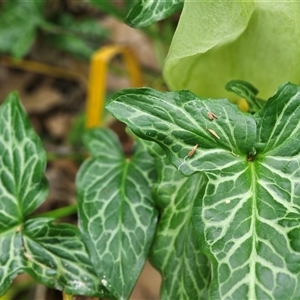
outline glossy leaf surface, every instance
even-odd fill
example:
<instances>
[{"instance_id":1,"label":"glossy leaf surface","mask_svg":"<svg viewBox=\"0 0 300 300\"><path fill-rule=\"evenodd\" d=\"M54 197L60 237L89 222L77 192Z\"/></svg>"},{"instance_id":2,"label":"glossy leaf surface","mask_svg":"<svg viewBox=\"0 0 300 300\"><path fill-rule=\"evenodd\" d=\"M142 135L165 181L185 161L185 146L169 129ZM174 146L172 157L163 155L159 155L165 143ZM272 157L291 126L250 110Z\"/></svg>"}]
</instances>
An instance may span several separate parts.
<instances>
[{"instance_id":1,"label":"glossy leaf surface","mask_svg":"<svg viewBox=\"0 0 300 300\"><path fill-rule=\"evenodd\" d=\"M210 289L211 299L296 299L300 297L300 250L298 245L300 210L300 189L299 182L300 166L299 147L300 87L287 83L279 87L278 91L255 116L239 112L234 105L222 100L200 99L186 91L175 93L159 93L149 89L129 90L119 93L107 105L110 112L123 121L140 137L154 141L161 145L175 166L187 176L195 172L205 173L208 180L206 188L201 190L195 201L192 215L201 245L200 249L208 256L212 264L212 279ZM210 120L207 115L207 111L215 114L217 118ZM198 148L189 156L191 148L197 144ZM208 128L212 129L217 135L208 132Z\"/></svg>"},{"instance_id":2,"label":"glossy leaf surface","mask_svg":"<svg viewBox=\"0 0 300 300\"><path fill-rule=\"evenodd\" d=\"M151 248L150 259L151 263L160 271L163 280L160 293L161 299L207 299L208 290L210 278L210 266L208 260L201 252L199 248L199 242L193 226L191 217L194 200L201 189L205 188L206 182L206 178L201 174L195 174L190 177L185 177L173 166L172 166L164 153L156 144L152 143L151 147L153 151L158 172L158 181L154 189L155 200L161 214L155 238Z\"/></svg>"},{"instance_id":3,"label":"glossy leaf surface","mask_svg":"<svg viewBox=\"0 0 300 300\"><path fill-rule=\"evenodd\" d=\"M77 187L80 223L81 232L90 253L92 263L103 285L118 299L128 299L145 263L155 230L157 218L157 214L152 201L151 191L155 174L153 161L150 155L143 148L138 147L134 155L129 160L124 156L116 136L111 131L100 129L93 129L86 134L85 143L92 154L92 158L88 159L82 166L77 176Z\"/></svg>"},{"instance_id":4,"label":"glossy leaf surface","mask_svg":"<svg viewBox=\"0 0 300 300\"><path fill-rule=\"evenodd\" d=\"M53 225L51 219L38 218L29 220L25 223L23 243L24 250L24 254L27 260L27 272L31 274L37 281L42 283L47 286L62 290L69 294L75 294L105 297L109 295L105 288L97 277L90 262L85 246L81 240L79 231L75 226L68 224L63 224Z\"/></svg>"},{"instance_id":5,"label":"glossy leaf surface","mask_svg":"<svg viewBox=\"0 0 300 300\"><path fill-rule=\"evenodd\" d=\"M19 102L17 93L11 93L7 98L5 102L0 109L0 118L1 122L0 131L0 159L1 163L0 168L0 183L1 197L0 224L3 229L10 228L14 225L19 224L23 221L25 216L33 212L45 199L48 193L48 188L44 173L46 162L46 156L39 138L33 130L23 109Z\"/></svg>"},{"instance_id":6,"label":"glossy leaf surface","mask_svg":"<svg viewBox=\"0 0 300 300\"><path fill-rule=\"evenodd\" d=\"M127 124L135 134L143 138L155 141L163 147L173 164L187 176L198 171L200 162L203 170L213 168L217 169L226 162L228 167L236 160L245 161L242 156L251 152L255 141L256 125L254 118L250 114L245 114L238 110L237 106L232 104L227 99L201 99L188 91L162 93L148 88L125 90L116 95L112 101L108 104L107 109L119 119ZM188 154L195 145L199 145L194 156L188 158ZM217 120L211 121L208 114L212 112L217 116Z\"/></svg>"},{"instance_id":7,"label":"glossy leaf surface","mask_svg":"<svg viewBox=\"0 0 300 300\"><path fill-rule=\"evenodd\" d=\"M182 9L184 0L155 1L149 0L139 0L133 7L128 14L125 21L129 26L136 27L145 27L149 26L157 21L164 19L168 17L178 10Z\"/></svg>"},{"instance_id":8,"label":"glossy leaf surface","mask_svg":"<svg viewBox=\"0 0 300 300\"><path fill-rule=\"evenodd\" d=\"M11 93L0 107L0 242L0 295L4 294L9 287L13 279L20 273L28 272L39 282L50 287L65 291L71 294L109 297L110 295L96 276L94 272L84 245L80 238L78 229L72 225L64 224L54 225L47 219L36 217L28 220L30 214L44 201L48 193L48 186L44 174L46 163L46 156L40 140L32 128L16 93Z\"/></svg>"},{"instance_id":9,"label":"glossy leaf surface","mask_svg":"<svg viewBox=\"0 0 300 300\"><path fill-rule=\"evenodd\" d=\"M22 251L22 239L21 234L18 230L18 228L13 228L9 230L1 228L0 226L0 252L1 250L0 259L0 295L3 295L7 289L8 289L12 282L15 277L23 271L24 263L21 257Z\"/></svg>"}]
</instances>

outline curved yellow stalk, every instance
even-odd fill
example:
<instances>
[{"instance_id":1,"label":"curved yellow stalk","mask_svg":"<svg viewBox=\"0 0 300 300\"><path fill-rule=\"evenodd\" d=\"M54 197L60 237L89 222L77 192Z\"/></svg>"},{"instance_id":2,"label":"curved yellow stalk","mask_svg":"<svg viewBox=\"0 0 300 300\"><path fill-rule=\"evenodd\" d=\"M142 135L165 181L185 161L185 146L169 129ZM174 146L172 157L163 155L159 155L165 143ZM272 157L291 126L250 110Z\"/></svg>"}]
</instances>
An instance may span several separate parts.
<instances>
[{"instance_id":1,"label":"curved yellow stalk","mask_svg":"<svg viewBox=\"0 0 300 300\"><path fill-rule=\"evenodd\" d=\"M124 61L130 78L131 86L138 87L142 86L142 77L140 69L138 62L135 57L134 53L126 46L115 45L113 46L107 46L102 48L93 55L91 61L90 70L90 74L88 90L88 95L86 113L87 111L86 122L86 127L89 128L100 126L102 123L105 98L106 82L108 67L109 62L117 55L121 55Z\"/></svg>"}]
</instances>

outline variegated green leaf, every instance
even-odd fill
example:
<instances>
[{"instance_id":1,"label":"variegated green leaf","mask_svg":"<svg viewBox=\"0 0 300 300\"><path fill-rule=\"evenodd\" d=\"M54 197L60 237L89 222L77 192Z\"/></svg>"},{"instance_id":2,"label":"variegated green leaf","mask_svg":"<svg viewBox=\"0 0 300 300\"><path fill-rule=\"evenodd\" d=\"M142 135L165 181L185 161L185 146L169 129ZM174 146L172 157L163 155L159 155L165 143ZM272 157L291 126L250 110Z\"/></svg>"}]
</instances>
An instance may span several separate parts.
<instances>
[{"instance_id":1,"label":"variegated green leaf","mask_svg":"<svg viewBox=\"0 0 300 300\"><path fill-rule=\"evenodd\" d=\"M135 134L143 138L157 142L166 152L173 164L186 176L199 171L199 165L201 161L201 169L218 169L224 165L229 168L237 161L244 162L245 158L252 150L256 135L256 124L254 118L249 114L245 114L238 110L237 106L224 99L201 99L189 91L173 92L162 93L149 88L124 90L116 95L107 105L107 109L119 119L127 124ZM196 144L199 147L193 156L189 158L188 154ZM209 113L213 113L218 119L210 120Z\"/></svg>"},{"instance_id":2,"label":"variegated green leaf","mask_svg":"<svg viewBox=\"0 0 300 300\"><path fill-rule=\"evenodd\" d=\"M24 218L38 207L47 195L48 189L44 174L46 156L39 139L32 129L23 109L19 102L17 93L11 93L0 107L0 243L1 247L0 256L0 295L4 293L9 286L16 275L24 271L24 263L21 256L23 251L21 231Z\"/></svg>"},{"instance_id":3,"label":"variegated green leaf","mask_svg":"<svg viewBox=\"0 0 300 300\"><path fill-rule=\"evenodd\" d=\"M195 209L195 216L201 235L206 241L208 252L212 254L212 259L216 261L213 272L215 275L212 282L213 288L212 298L223 298L234 299L246 297L250 299L298 299L300 295L300 270L299 266L300 258L300 249L297 245L298 235L300 231L299 196L300 192L299 183L299 150L298 142L300 133L296 121L292 119L299 110L300 100L300 88L290 84L282 85L276 94L257 115L258 129L257 136L256 153L244 167L236 165L235 171L225 177L222 171L212 174L207 174L210 178L207 190L202 196L203 200L198 199Z\"/></svg>"},{"instance_id":4,"label":"variegated green leaf","mask_svg":"<svg viewBox=\"0 0 300 300\"><path fill-rule=\"evenodd\" d=\"M23 271L23 266L24 266L21 254L22 254L22 240L21 233L18 228L13 228L11 229L1 230L0 237L0 296L4 294L11 284L14 278Z\"/></svg>"},{"instance_id":5,"label":"variegated green leaf","mask_svg":"<svg viewBox=\"0 0 300 300\"><path fill-rule=\"evenodd\" d=\"M127 24L133 27L145 27L149 26L155 22L164 19L168 17L178 10L182 9L184 0L175 0L163 1L143 0L139 0L137 4L131 9L126 18L125 21Z\"/></svg>"},{"instance_id":6,"label":"variegated green leaf","mask_svg":"<svg viewBox=\"0 0 300 300\"><path fill-rule=\"evenodd\" d=\"M48 186L44 174L46 156L39 139L32 128L16 93L11 93L0 107L0 248L0 295L4 294L17 274L27 272L43 284L65 291L71 294L79 294L106 297L110 296L101 283L94 272L84 245L80 238L78 229L72 225L60 224L55 226L48 220L37 217L28 221L29 216L46 198L48 191Z\"/></svg>"},{"instance_id":7,"label":"variegated green leaf","mask_svg":"<svg viewBox=\"0 0 300 300\"><path fill-rule=\"evenodd\" d=\"M11 93L7 98L0 108L0 191L1 195L0 208L0 230L4 230L22 222L25 216L33 212L45 199L48 193L48 188L44 173L46 160L46 156L39 138L33 130L25 113L23 107L21 107L17 93Z\"/></svg>"},{"instance_id":8,"label":"variegated green leaf","mask_svg":"<svg viewBox=\"0 0 300 300\"><path fill-rule=\"evenodd\" d=\"M155 187L154 191L156 203L160 210L161 214L155 238L152 247L150 255L150 262L160 271L163 280L160 293L161 299L207 299L208 288L210 279L210 269L209 262L199 249L199 242L192 224L191 215L194 200L201 189L205 188L206 180L202 174L195 174L190 177L185 177L171 165L169 161L161 149L155 149L156 163L156 167L158 171L158 182ZM158 148L156 144L152 143Z\"/></svg>"},{"instance_id":9,"label":"variegated green leaf","mask_svg":"<svg viewBox=\"0 0 300 300\"><path fill-rule=\"evenodd\" d=\"M292 161L292 157L296 156L299 152L298 147L298 143L300 134L299 127L300 129L299 116L300 112L299 101L299 87L292 84L287 83L280 86L277 92L266 104L264 108L255 115L256 122L259 123L257 137L257 151L269 156L278 156L286 158L287 156Z\"/></svg>"},{"instance_id":10,"label":"variegated green leaf","mask_svg":"<svg viewBox=\"0 0 300 300\"><path fill-rule=\"evenodd\" d=\"M94 271L86 251L85 246L81 240L79 231L75 226L68 224L62 224L52 225L52 219L37 218L29 220L25 223L23 242L24 250L24 255L27 260L27 266L26 271L34 277L39 282L47 286L60 290L64 290L66 293L90 296L96 296L106 298L109 294L105 287L101 283Z\"/></svg>"},{"instance_id":11,"label":"variegated green leaf","mask_svg":"<svg viewBox=\"0 0 300 300\"><path fill-rule=\"evenodd\" d=\"M93 157L89 159L82 165L77 178L77 187L80 223L80 228L90 254L93 265L104 286L118 299L128 299L146 260L153 237L156 225L157 213L152 202L151 193L152 184L155 177L153 160L143 148L139 147L133 157L129 159L124 156L117 138L112 132L102 129L93 129L86 134L85 143L92 153Z\"/></svg>"},{"instance_id":12,"label":"variegated green leaf","mask_svg":"<svg viewBox=\"0 0 300 300\"><path fill-rule=\"evenodd\" d=\"M163 94L144 89L119 93L108 105L108 109L117 117L127 123L136 134L143 138L153 140L162 146L175 166L187 175L197 172L204 172L208 179L207 187L201 190L196 199L193 211L193 217L202 250L212 262L212 279L210 289L210 298L218 299L300 299L300 250L299 246L300 226L300 199L299 171L300 133L299 129L300 105L300 87L288 83L281 86L278 91L267 103L262 110L253 116L239 112L233 105L221 100L199 99L186 91ZM210 121L204 113L205 109L212 112L218 117ZM208 136L207 128L213 129L217 136ZM189 157L188 152L195 143L198 147Z\"/></svg>"}]
</instances>

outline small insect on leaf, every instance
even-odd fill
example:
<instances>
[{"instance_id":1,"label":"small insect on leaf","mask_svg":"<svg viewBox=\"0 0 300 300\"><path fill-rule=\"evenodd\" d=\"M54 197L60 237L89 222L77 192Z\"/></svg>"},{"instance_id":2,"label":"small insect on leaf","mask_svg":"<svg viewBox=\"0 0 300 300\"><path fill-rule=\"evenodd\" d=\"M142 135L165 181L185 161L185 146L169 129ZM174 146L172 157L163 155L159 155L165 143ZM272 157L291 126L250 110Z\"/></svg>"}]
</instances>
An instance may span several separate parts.
<instances>
[{"instance_id":1,"label":"small insect on leaf","mask_svg":"<svg viewBox=\"0 0 300 300\"><path fill-rule=\"evenodd\" d=\"M196 144L196 145L192 147L192 148L189 152L187 156L189 157L193 156L193 155L195 152L198 146L198 144Z\"/></svg>"},{"instance_id":2,"label":"small insect on leaf","mask_svg":"<svg viewBox=\"0 0 300 300\"><path fill-rule=\"evenodd\" d=\"M218 139L220 139L220 138L214 130L207 128L207 129L212 135Z\"/></svg>"},{"instance_id":3,"label":"small insect on leaf","mask_svg":"<svg viewBox=\"0 0 300 300\"><path fill-rule=\"evenodd\" d=\"M211 120L218 119L217 115L213 114L215 113L209 112L207 113L209 120L213 121Z\"/></svg>"}]
</instances>

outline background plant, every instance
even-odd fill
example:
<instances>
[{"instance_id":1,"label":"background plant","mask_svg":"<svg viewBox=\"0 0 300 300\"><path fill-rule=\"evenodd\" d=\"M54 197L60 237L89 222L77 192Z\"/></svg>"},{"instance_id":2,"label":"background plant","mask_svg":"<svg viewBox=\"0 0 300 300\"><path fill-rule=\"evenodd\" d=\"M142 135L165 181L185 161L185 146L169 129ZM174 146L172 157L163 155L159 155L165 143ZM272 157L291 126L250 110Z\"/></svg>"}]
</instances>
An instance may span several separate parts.
<instances>
[{"instance_id":1,"label":"background plant","mask_svg":"<svg viewBox=\"0 0 300 300\"><path fill-rule=\"evenodd\" d=\"M14 0L10 1L5 1L2 5L0 15L0 52L11 55L16 58L22 58L27 54L38 39L43 38L49 44L58 48L88 60L91 55L101 44L108 35L108 31L103 28L95 18L76 18L76 14L67 13L51 7L51 2L37 0L29 1Z\"/></svg>"}]
</instances>

